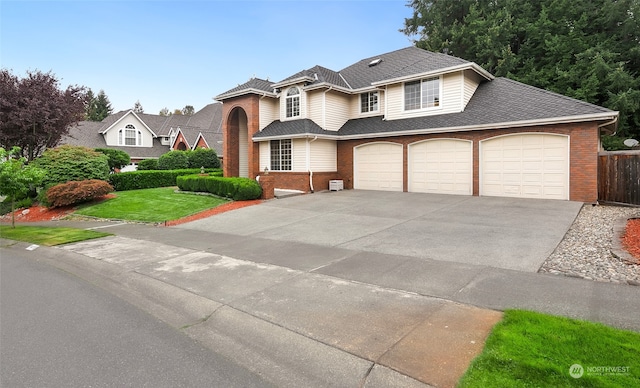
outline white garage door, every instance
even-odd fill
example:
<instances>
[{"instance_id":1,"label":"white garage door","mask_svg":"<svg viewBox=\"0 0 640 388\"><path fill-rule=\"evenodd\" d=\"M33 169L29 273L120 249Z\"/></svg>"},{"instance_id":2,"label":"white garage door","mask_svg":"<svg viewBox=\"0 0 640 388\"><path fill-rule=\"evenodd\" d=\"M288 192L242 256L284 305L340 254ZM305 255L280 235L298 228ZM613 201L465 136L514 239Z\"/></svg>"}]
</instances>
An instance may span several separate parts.
<instances>
[{"instance_id":1,"label":"white garage door","mask_svg":"<svg viewBox=\"0 0 640 388\"><path fill-rule=\"evenodd\" d=\"M366 144L354 148L354 188L368 190L403 191L403 148L401 144L379 142Z\"/></svg>"},{"instance_id":2,"label":"white garage door","mask_svg":"<svg viewBox=\"0 0 640 388\"><path fill-rule=\"evenodd\" d=\"M568 167L568 136L545 134L522 134L504 136L483 141L480 145L481 151L481 195L532 198L558 199L567 200L569 196L568 189L569 174Z\"/></svg>"},{"instance_id":3,"label":"white garage door","mask_svg":"<svg viewBox=\"0 0 640 388\"><path fill-rule=\"evenodd\" d=\"M408 149L409 191L414 192L471 195L472 191L473 164L472 159L472 142L458 139L437 139L411 144Z\"/></svg>"}]
</instances>

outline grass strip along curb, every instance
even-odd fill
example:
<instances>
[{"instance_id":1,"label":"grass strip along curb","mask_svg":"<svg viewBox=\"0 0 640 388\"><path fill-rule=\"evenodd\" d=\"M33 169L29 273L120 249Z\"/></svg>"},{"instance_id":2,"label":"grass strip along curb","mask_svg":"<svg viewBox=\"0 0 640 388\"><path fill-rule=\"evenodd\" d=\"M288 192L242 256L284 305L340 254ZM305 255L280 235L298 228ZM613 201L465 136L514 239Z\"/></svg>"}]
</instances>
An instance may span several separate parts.
<instances>
[{"instance_id":1,"label":"grass strip along curb","mask_svg":"<svg viewBox=\"0 0 640 388\"><path fill-rule=\"evenodd\" d=\"M496 325L487 340L483 352L473 362L459 383L458 387L627 387L637 386L640 379L640 333L615 329L601 324L520 310L506 310L502 322Z\"/></svg>"},{"instance_id":2,"label":"grass strip along curb","mask_svg":"<svg viewBox=\"0 0 640 388\"><path fill-rule=\"evenodd\" d=\"M1 225L0 228L0 237L12 240L21 241L46 246L52 246L82 241L92 239L104 237L113 235L108 233L73 228L59 227L25 226L18 225L14 227Z\"/></svg>"}]
</instances>

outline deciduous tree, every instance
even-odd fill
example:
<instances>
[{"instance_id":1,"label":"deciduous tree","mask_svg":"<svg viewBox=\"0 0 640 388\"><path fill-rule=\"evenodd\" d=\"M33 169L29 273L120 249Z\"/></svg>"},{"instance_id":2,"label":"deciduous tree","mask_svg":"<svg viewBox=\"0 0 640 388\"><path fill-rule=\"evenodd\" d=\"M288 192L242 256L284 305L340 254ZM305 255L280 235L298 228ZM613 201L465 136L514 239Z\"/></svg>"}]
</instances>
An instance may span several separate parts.
<instances>
[{"instance_id":1,"label":"deciduous tree","mask_svg":"<svg viewBox=\"0 0 640 388\"><path fill-rule=\"evenodd\" d=\"M19 147L13 147L9 152L0 147L0 194L8 196L11 200L12 226L15 227L15 200L20 196L25 196L33 186L39 185L46 171L30 165L26 165L26 158L22 157Z\"/></svg>"},{"instance_id":2,"label":"deciduous tree","mask_svg":"<svg viewBox=\"0 0 640 388\"><path fill-rule=\"evenodd\" d=\"M43 73L39 71L30 71L25 78L20 79L8 70L2 69L0 73L0 147L8 149L15 146L20 147L22 155L28 160L32 160L48 148L55 147L62 137L67 134L71 126L84 119L85 112L86 92L84 87L78 86L70 86L61 91L57 78L51 73Z\"/></svg>"}]
</instances>

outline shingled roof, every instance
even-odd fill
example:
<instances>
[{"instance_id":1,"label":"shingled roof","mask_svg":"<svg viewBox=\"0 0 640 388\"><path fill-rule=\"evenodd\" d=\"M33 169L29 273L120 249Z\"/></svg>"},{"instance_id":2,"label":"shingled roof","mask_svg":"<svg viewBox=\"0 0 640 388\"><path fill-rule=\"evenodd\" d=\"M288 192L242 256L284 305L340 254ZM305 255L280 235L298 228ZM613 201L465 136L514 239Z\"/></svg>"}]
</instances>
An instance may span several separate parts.
<instances>
[{"instance_id":1,"label":"shingled roof","mask_svg":"<svg viewBox=\"0 0 640 388\"><path fill-rule=\"evenodd\" d=\"M525 126L541 124L548 122L568 122L583 121L587 119L604 121L612 118L615 112L605 108L541 89L505 78L497 78L492 81L482 83L478 88L463 112L385 121L382 116L354 119L347 121L337 132L313 129L313 131L305 132L310 126L302 120L287 121L285 122L275 121L261 131L253 135L254 139L302 135L318 135L340 139L396 135L412 133L429 133Z\"/></svg>"},{"instance_id":2,"label":"shingled roof","mask_svg":"<svg viewBox=\"0 0 640 388\"><path fill-rule=\"evenodd\" d=\"M180 129L191 147L195 145L198 138L201 134L211 149L215 149L218 155L222 157L222 146L217 142L222 141L222 103L211 103L192 115L178 115L164 116L141 113L135 113L158 137L169 137L171 129ZM83 121L76 126L71 128L68 134L61 140L60 144L67 144L85 146L91 148L109 148L118 149L126 152L133 158L156 158L169 151L170 147L166 145L162 145L159 138L155 138L152 147L114 146L107 146L103 133L132 110L125 110L110 115L100 122Z\"/></svg>"}]
</instances>

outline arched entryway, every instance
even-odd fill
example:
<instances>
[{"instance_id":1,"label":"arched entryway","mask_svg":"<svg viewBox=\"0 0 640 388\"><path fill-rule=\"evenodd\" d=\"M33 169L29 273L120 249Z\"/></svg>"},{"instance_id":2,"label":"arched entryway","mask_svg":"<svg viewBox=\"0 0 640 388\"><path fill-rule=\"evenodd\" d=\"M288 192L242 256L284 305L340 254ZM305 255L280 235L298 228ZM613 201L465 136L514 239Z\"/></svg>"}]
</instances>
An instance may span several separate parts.
<instances>
[{"instance_id":1,"label":"arched entryway","mask_svg":"<svg viewBox=\"0 0 640 388\"><path fill-rule=\"evenodd\" d=\"M227 168L225 172L225 176L232 176L249 177L248 133L248 124L247 115L244 109L236 106L229 114L227 123L228 131L227 143L225 147L226 152L225 157L225 161Z\"/></svg>"}]
</instances>

